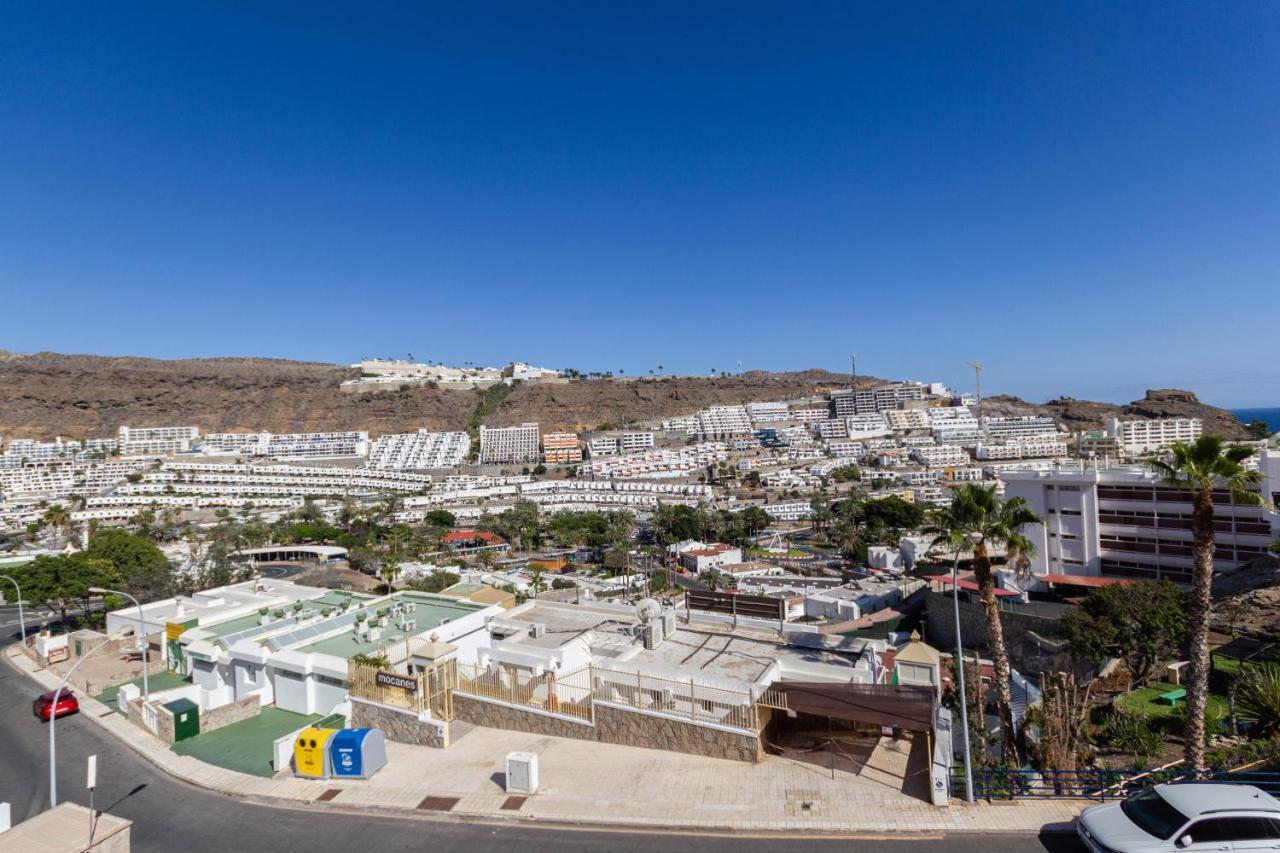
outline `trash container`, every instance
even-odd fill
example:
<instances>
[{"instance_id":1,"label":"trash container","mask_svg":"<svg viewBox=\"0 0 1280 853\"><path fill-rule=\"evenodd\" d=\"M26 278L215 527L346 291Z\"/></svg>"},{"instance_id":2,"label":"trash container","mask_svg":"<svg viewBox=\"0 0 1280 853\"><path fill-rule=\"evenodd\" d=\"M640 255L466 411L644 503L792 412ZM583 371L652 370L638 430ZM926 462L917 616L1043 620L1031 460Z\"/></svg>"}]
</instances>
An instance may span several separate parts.
<instances>
[{"instance_id":1,"label":"trash container","mask_svg":"<svg viewBox=\"0 0 1280 853\"><path fill-rule=\"evenodd\" d=\"M334 777L342 777L367 779L386 764L385 738L382 730L376 729L348 729L340 730L331 738L329 747L331 772Z\"/></svg>"},{"instance_id":2,"label":"trash container","mask_svg":"<svg viewBox=\"0 0 1280 853\"><path fill-rule=\"evenodd\" d=\"M296 776L311 778L328 778L331 774L328 744L336 730L328 728L320 729L308 727L300 732L294 744L294 771Z\"/></svg>"},{"instance_id":3,"label":"trash container","mask_svg":"<svg viewBox=\"0 0 1280 853\"><path fill-rule=\"evenodd\" d=\"M199 706L189 699L181 698L164 704L163 707L173 715L174 721L174 741L178 742L195 736L200 733Z\"/></svg>"}]
</instances>

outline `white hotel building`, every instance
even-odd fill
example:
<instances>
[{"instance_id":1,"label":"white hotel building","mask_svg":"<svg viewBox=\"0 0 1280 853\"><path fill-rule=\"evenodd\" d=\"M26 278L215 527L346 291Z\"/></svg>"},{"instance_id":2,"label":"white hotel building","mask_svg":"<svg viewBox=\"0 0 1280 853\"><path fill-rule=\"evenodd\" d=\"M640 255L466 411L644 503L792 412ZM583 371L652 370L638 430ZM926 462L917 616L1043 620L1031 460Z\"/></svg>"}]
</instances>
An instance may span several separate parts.
<instances>
[{"instance_id":1,"label":"white hotel building","mask_svg":"<svg viewBox=\"0 0 1280 853\"><path fill-rule=\"evenodd\" d=\"M784 402L754 402L747 404L746 409L752 424L789 421L790 417L789 405Z\"/></svg>"},{"instance_id":2,"label":"white hotel building","mask_svg":"<svg viewBox=\"0 0 1280 853\"><path fill-rule=\"evenodd\" d=\"M382 435L371 444L366 467L382 470L400 470L453 468L463 463L471 449L471 438L466 432L430 432L424 428L412 433Z\"/></svg>"},{"instance_id":3,"label":"white hotel building","mask_svg":"<svg viewBox=\"0 0 1280 853\"><path fill-rule=\"evenodd\" d=\"M1163 578L1182 583L1190 582L1192 563L1192 506L1190 494L1166 486L1160 476L1144 465L1102 467L1067 463L1042 471L1012 470L1000 473L1006 497L1023 497L1046 523L1025 531L1037 548L1030 570L1036 575L1069 574L1112 577ZM1226 569L1266 554L1268 545L1280 535L1280 515L1266 507L1232 503L1228 493L1215 493L1216 567ZM1280 495L1280 451L1266 451L1259 460L1262 494L1273 504Z\"/></svg>"},{"instance_id":4,"label":"white hotel building","mask_svg":"<svg viewBox=\"0 0 1280 853\"><path fill-rule=\"evenodd\" d=\"M511 427L488 428L482 425L479 430L480 444L480 463L485 464L493 464L538 462L540 438L538 423L534 422Z\"/></svg>"},{"instance_id":5,"label":"white hotel building","mask_svg":"<svg viewBox=\"0 0 1280 853\"><path fill-rule=\"evenodd\" d=\"M190 451L199 434L198 427L190 426L150 427L144 428L121 426L118 430L117 445L120 455L164 455Z\"/></svg>"},{"instance_id":6,"label":"white hotel building","mask_svg":"<svg viewBox=\"0 0 1280 853\"><path fill-rule=\"evenodd\" d=\"M1202 421L1197 418L1173 418L1122 420L1110 418L1106 426L1107 435L1116 439L1122 450L1129 455L1141 455L1170 447L1175 443L1191 443L1202 435Z\"/></svg>"}]
</instances>

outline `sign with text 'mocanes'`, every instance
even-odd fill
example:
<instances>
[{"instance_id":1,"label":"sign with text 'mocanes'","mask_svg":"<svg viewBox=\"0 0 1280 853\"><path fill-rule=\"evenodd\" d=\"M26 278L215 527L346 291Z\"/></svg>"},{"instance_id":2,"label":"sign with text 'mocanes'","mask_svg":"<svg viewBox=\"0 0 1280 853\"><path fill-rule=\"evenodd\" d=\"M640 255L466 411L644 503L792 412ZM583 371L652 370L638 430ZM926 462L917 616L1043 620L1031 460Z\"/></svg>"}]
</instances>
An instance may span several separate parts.
<instances>
[{"instance_id":1,"label":"sign with text 'mocanes'","mask_svg":"<svg viewBox=\"0 0 1280 853\"><path fill-rule=\"evenodd\" d=\"M417 692L417 679L412 677L388 672L378 671L375 676L375 681L377 685L397 688L410 692Z\"/></svg>"}]
</instances>

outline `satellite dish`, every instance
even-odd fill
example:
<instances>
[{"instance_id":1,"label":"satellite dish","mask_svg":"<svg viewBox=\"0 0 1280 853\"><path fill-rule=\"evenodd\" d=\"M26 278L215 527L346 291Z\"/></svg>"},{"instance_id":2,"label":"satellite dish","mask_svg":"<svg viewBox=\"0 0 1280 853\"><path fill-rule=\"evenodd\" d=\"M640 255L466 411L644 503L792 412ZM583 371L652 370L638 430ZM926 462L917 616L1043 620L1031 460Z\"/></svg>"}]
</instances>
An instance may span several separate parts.
<instances>
[{"instance_id":1,"label":"satellite dish","mask_svg":"<svg viewBox=\"0 0 1280 853\"><path fill-rule=\"evenodd\" d=\"M637 617L643 622L647 622L652 619L660 617L662 612L661 604L653 598L645 597L635 604Z\"/></svg>"}]
</instances>

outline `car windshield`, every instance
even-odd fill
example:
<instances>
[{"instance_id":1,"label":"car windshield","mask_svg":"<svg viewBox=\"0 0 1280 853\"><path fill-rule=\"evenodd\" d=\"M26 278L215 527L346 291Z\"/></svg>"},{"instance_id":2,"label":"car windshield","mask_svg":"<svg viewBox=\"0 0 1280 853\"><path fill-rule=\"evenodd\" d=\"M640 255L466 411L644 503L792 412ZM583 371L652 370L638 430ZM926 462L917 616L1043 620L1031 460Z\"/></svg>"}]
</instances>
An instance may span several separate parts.
<instances>
[{"instance_id":1,"label":"car windshield","mask_svg":"<svg viewBox=\"0 0 1280 853\"><path fill-rule=\"evenodd\" d=\"M1188 818L1172 806L1153 789L1148 789L1121 803L1122 812L1135 824L1145 832L1162 840L1170 837L1187 822Z\"/></svg>"}]
</instances>

